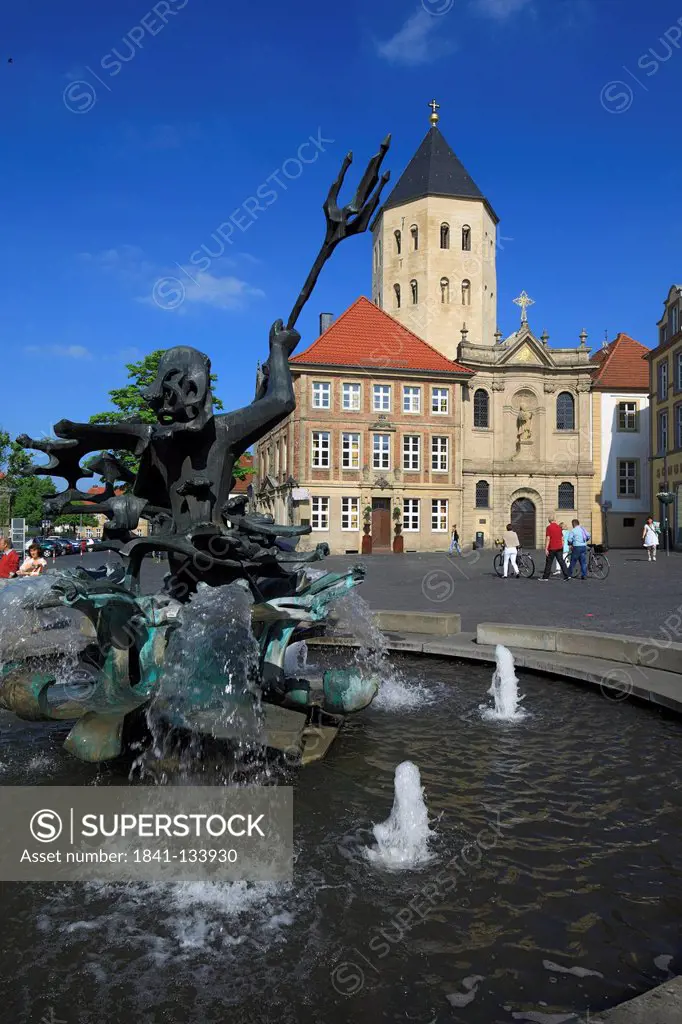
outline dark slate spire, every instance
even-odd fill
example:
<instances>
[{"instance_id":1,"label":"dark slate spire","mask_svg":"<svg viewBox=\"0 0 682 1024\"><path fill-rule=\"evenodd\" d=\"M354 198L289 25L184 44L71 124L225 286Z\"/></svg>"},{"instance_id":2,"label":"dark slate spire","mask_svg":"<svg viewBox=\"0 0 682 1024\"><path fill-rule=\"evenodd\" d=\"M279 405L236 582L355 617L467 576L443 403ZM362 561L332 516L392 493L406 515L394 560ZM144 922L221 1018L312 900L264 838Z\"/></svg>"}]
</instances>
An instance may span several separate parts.
<instances>
[{"instance_id":1,"label":"dark slate spire","mask_svg":"<svg viewBox=\"0 0 682 1024\"><path fill-rule=\"evenodd\" d=\"M485 202L497 223L498 219L485 197L466 170L441 133L435 122L431 126L417 151L383 205L384 210L391 209L417 199L429 196L442 196L456 198L479 199Z\"/></svg>"}]
</instances>

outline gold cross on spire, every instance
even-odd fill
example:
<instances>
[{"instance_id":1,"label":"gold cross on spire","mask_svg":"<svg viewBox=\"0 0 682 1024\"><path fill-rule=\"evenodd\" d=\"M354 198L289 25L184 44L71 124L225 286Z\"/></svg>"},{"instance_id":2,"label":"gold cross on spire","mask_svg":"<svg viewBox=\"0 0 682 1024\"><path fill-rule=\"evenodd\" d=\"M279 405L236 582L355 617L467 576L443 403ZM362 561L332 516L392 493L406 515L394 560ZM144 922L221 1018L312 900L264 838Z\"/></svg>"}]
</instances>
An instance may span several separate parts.
<instances>
[{"instance_id":1,"label":"gold cross on spire","mask_svg":"<svg viewBox=\"0 0 682 1024\"><path fill-rule=\"evenodd\" d=\"M431 124L434 128L438 124L439 116L437 112L440 106L434 98L428 105L431 109L432 112L429 118Z\"/></svg>"},{"instance_id":2,"label":"gold cross on spire","mask_svg":"<svg viewBox=\"0 0 682 1024\"><path fill-rule=\"evenodd\" d=\"M519 297L513 300L514 304L518 305L522 309L521 322L523 324L528 322L527 313L527 308L535 303L535 301L529 297L524 289Z\"/></svg>"}]
</instances>

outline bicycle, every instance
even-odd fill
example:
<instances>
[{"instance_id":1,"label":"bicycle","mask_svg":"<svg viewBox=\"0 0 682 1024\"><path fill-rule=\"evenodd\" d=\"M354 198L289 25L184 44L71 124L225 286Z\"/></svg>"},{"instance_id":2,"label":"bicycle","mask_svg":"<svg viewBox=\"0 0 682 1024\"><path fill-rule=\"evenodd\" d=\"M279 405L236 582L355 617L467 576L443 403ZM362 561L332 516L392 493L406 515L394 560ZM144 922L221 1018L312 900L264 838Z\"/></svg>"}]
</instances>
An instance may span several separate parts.
<instances>
[{"instance_id":1,"label":"bicycle","mask_svg":"<svg viewBox=\"0 0 682 1024\"><path fill-rule=\"evenodd\" d=\"M519 549L517 555L517 567L520 575L527 579L532 578L535 572L535 563L531 556ZM503 577L504 557L503 550L499 550L497 554L494 556L493 565L494 570L498 577Z\"/></svg>"},{"instance_id":2,"label":"bicycle","mask_svg":"<svg viewBox=\"0 0 682 1024\"><path fill-rule=\"evenodd\" d=\"M606 579L610 571L610 564L604 550L603 545L588 544L587 567L587 576L602 580ZM576 562L573 572L573 578L579 578L580 574L580 564Z\"/></svg>"}]
</instances>

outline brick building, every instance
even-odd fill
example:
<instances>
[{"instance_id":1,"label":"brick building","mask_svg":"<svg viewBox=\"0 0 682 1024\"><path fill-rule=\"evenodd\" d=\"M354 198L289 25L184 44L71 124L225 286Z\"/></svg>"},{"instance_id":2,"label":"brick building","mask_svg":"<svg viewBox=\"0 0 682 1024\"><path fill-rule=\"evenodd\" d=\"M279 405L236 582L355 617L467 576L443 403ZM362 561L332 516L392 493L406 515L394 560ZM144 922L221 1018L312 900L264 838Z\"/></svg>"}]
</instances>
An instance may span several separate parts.
<instances>
[{"instance_id":1,"label":"brick building","mask_svg":"<svg viewBox=\"0 0 682 1024\"><path fill-rule=\"evenodd\" d=\"M472 374L463 367L448 359L362 296L306 350L291 359L297 410L257 445L258 504L282 523L311 524L313 533L301 541L302 550L325 540L336 553L360 551L364 520L370 521L374 551L389 550L397 521L402 524L405 550L441 550L447 547L449 531L461 508L462 388Z\"/></svg>"}]
</instances>

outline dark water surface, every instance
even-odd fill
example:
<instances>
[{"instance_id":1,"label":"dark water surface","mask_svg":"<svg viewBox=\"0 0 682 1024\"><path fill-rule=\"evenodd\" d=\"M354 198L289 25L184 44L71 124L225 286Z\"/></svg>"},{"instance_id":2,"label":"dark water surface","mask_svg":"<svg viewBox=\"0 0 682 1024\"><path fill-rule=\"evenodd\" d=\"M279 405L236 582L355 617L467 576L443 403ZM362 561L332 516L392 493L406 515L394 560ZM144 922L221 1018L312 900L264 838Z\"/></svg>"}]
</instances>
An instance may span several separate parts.
<instances>
[{"instance_id":1,"label":"dark water surface","mask_svg":"<svg viewBox=\"0 0 682 1024\"><path fill-rule=\"evenodd\" d=\"M607 700L590 690L521 673L527 719L515 724L482 721L478 707L488 700L491 668L407 658L399 664L405 683L389 683L378 704L349 722L324 762L281 778L295 786L297 858L293 885L6 884L0 887L0 1020L20 1024L211 1024L256 1022L340 1024L348 1021L499 1024L523 1020L554 1023L613 1005L682 972L682 812L682 722L650 708ZM394 768L406 758L418 764L436 834L436 861L417 871L389 873L362 856L374 823L386 820L392 805ZM64 728L20 723L0 711L0 783L7 785L83 785L121 783L120 773L80 764L60 750Z\"/></svg>"}]
</instances>

